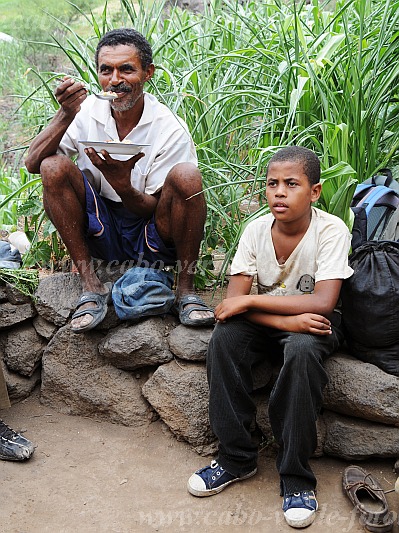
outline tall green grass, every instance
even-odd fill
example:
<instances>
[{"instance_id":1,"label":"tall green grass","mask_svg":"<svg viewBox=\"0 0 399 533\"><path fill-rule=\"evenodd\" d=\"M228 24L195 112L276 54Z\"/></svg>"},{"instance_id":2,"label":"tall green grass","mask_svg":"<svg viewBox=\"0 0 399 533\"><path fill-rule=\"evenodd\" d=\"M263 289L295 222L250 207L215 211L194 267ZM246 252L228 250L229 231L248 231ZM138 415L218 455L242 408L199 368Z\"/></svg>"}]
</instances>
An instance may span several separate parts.
<instances>
[{"instance_id":1,"label":"tall green grass","mask_svg":"<svg viewBox=\"0 0 399 533\"><path fill-rule=\"evenodd\" d=\"M266 167L271 155L282 146L296 144L313 149L320 158L323 169L323 191L319 206L351 224L349 204L357 181L365 180L382 167L398 165L399 130L398 123L399 34L398 30L399 0L340 0L328 11L316 0L307 5L304 1L251 1L241 4L232 0L212 0L202 16L175 9L166 15L161 1L147 5L141 0L136 4L128 0L121 0L120 22L141 31L153 45L156 74L147 88L186 121L195 141L205 184L208 210L203 256L208 260L211 250L220 249L226 253L225 268L244 227L251 218L267 211L264 192ZM101 15L87 17L92 27L92 37L82 38L71 25L63 24L68 37L65 42L52 42L65 54L66 66L91 87L97 84L93 59L95 46L103 33L114 26L105 8ZM50 96L56 72L40 74L48 94L43 99L43 125L58 105ZM259 206L255 214L247 212L247 203Z\"/></svg>"}]
</instances>

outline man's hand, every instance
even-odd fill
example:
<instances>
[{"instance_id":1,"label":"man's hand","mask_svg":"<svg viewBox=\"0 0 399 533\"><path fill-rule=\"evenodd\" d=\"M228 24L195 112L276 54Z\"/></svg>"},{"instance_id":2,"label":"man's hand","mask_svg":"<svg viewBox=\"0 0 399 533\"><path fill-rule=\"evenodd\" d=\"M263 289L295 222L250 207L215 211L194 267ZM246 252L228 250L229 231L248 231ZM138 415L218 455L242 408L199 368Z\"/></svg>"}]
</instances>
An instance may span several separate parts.
<instances>
[{"instance_id":1,"label":"man's hand","mask_svg":"<svg viewBox=\"0 0 399 533\"><path fill-rule=\"evenodd\" d=\"M125 161L121 161L113 159L106 150L101 150L102 157L92 148L86 148L85 152L91 161L102 173L107 181L110 185L120 197L125 208L143 218L149 219L155 211L158 201L159 195L152 195L141 192L133 187L131 183L131 172L138 160L145 156L142 152Z\"/></svg>"},{"instance_id":2,"label":"man's hand","mask_svg":"<svg viewBox=\"0 0 399 533\"><path fill-rule=\"evenodd\" d=\"M132 189L131 182L131 172L138 160L144 157L144 153L140 153L125 161L114 160L106 150L101 150L102 157L91 147L85 149L86 154L95 167L97 167L111 186L116 192L121 197Z\"/></svg>"},{"instance_id":3,"label":"man's hand","mask_svg":"<svg viewBox=\"0 0 399 533\"><path fill-rule=\"evenodd\" d=\"M83 83L77 81L70 77L65 76L56 89L54 94L57 100L60 104L62 110L67 117L74 118L79 111L81 105L87 96L87 90Z\"/></svg>"},{"instance_id":4,"label":"man's hand","mask_svg":"<svg viewBox=\"0 0 399 533\"><path fill-rule=\"evenodd\" d=\"M331 322L326 318L321 315L310 313L303 313L303 314L292 316L281 316L281 321L279 329L286 331L302 333L308 333L316 335L328 335L332 333L331 326Z\"/></svg>"},{"instance_id":5,"label":"man's hand","mask_svg":"<svg viewBox=\"0 0 399 533\"><path fill-rule=\"evenodd\" d=\"M218 322L225 322L229 318L235 315L247 312L249 310L249 306L250 296L246 295L235 296L224 299L215 309L215 317Z\"/></svg>"}]
</instances>

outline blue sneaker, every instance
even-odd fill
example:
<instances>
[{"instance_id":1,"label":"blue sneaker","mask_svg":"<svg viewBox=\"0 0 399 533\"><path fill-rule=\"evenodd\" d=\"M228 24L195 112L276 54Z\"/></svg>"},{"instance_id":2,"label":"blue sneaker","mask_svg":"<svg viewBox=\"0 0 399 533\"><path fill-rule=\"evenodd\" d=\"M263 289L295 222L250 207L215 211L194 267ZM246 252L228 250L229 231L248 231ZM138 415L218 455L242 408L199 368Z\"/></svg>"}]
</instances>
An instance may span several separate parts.
<instances>
[{"instance_id":1,"label":"blue sneaker","mask_svg":"<svg viewBox=\"0 0 399 533\"><path fill-rule=\"evenodd\" d=\"M240 477L232 475L228 472L215 461L212 461L210 465L199 470L192 474L188 481L187 487L189 492L194 496L203 497L214 495L220 492L229 485L234 482L246 479L256 474L257 470L256 468L251 472Z\"/></svg>"},{"instance_id":2,"label":"blue sneaker","mask_svg":"<svg viewBox=\"0 0 399 533\"><path fill-rule=\"evenodd\" d=\"M318 504L313 490L309 490L283 496L284 497L283 504L284 518L289 525L294 528L303 528L309 526L314 520L316 512L318 508Z\"/></svg>"}]
</instances>

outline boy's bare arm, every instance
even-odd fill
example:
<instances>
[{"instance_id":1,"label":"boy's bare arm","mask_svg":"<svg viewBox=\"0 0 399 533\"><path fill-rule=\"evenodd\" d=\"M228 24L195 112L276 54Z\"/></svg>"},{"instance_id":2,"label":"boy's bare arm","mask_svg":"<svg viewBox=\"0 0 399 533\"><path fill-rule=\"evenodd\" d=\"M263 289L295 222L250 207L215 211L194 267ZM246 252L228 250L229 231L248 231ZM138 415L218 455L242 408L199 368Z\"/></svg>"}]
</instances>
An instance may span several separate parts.
<instances>
[{"instance_id":1,"label":"boy's bare arm","mask_svg":"<svg viewBox=\"0 0 399 533\"><path fill-rule=\"evenodd\" d=\"M341 279L320 281L316 283L314 293L310 294L287 296L253 295L242 293L243 289L248 286L243 279L245 276L239 275L241 279L235 280L236 276L233 276L230 283L234 282L232 289L227 291L227 298L216 307L215 314L217 320L223 321L237 314L252 312L269 313L267 314L292 316L301 315L305 313L310 313L327 317L331 314L337 303L342 283ZM248 292L251 289L249 284Z\"/></svg>"},{"instance_id":2,"label":"boy's bare arm","mask_svg":"<svg viewBox=\"0 0 399 533\"><path fill-rule=\"evenodd\" d=\"M246 296L250 293L253 281L253 276L242 274L239 274L231 276L227 290L226 298L230 298L238 296Z\"/></svg>"},{"instance_id":3,"label":"boy's bare arm","mask_svg":"<svg viewBox=\"0 0 399 533\"><path fill-rule=\"evenodd\" d=\"M332 333L331 326L331 322L324 316L312 313L305 313L297 315L280 315L258 312L249 312L244 314L244 317L249 321L261 325L280 330L301 333L308 333L316 335L328 335Z\"/></svg>"}]
</instances>

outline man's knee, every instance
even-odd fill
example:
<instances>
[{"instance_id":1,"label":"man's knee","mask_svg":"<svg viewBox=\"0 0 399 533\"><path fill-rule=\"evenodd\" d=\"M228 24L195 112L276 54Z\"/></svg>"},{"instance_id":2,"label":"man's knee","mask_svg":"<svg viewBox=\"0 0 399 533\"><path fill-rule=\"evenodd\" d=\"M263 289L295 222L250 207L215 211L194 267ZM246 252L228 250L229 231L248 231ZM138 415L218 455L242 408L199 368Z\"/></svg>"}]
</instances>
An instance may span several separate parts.
<instances>
[{"instance_id":1,"label":"man's knee","mask_svg":"<svg viewBox=\"0 0 399 533\"><path fill-rule=\"evenodd\" d=\"M187 197L202 191L202 177L198 167L191 163L185 162L187 163L178 163L170 170L166 178L165 183L165 187L173 187L176 191L180 192Z\"/></svg>"},{"instance_id":2,"label":"man's knee","mask_svg":"<svg viewBox=\"0 0 399 533\"><path fill-rule=\"evenodd\" d=\"M56 154L46 158L41 162L40 171L42 182L44 187L57 186L64 181L70 179L72 176L80 174L80 172L72 161L67 156L60 154Z\"/></svg>"}]
</instances>

